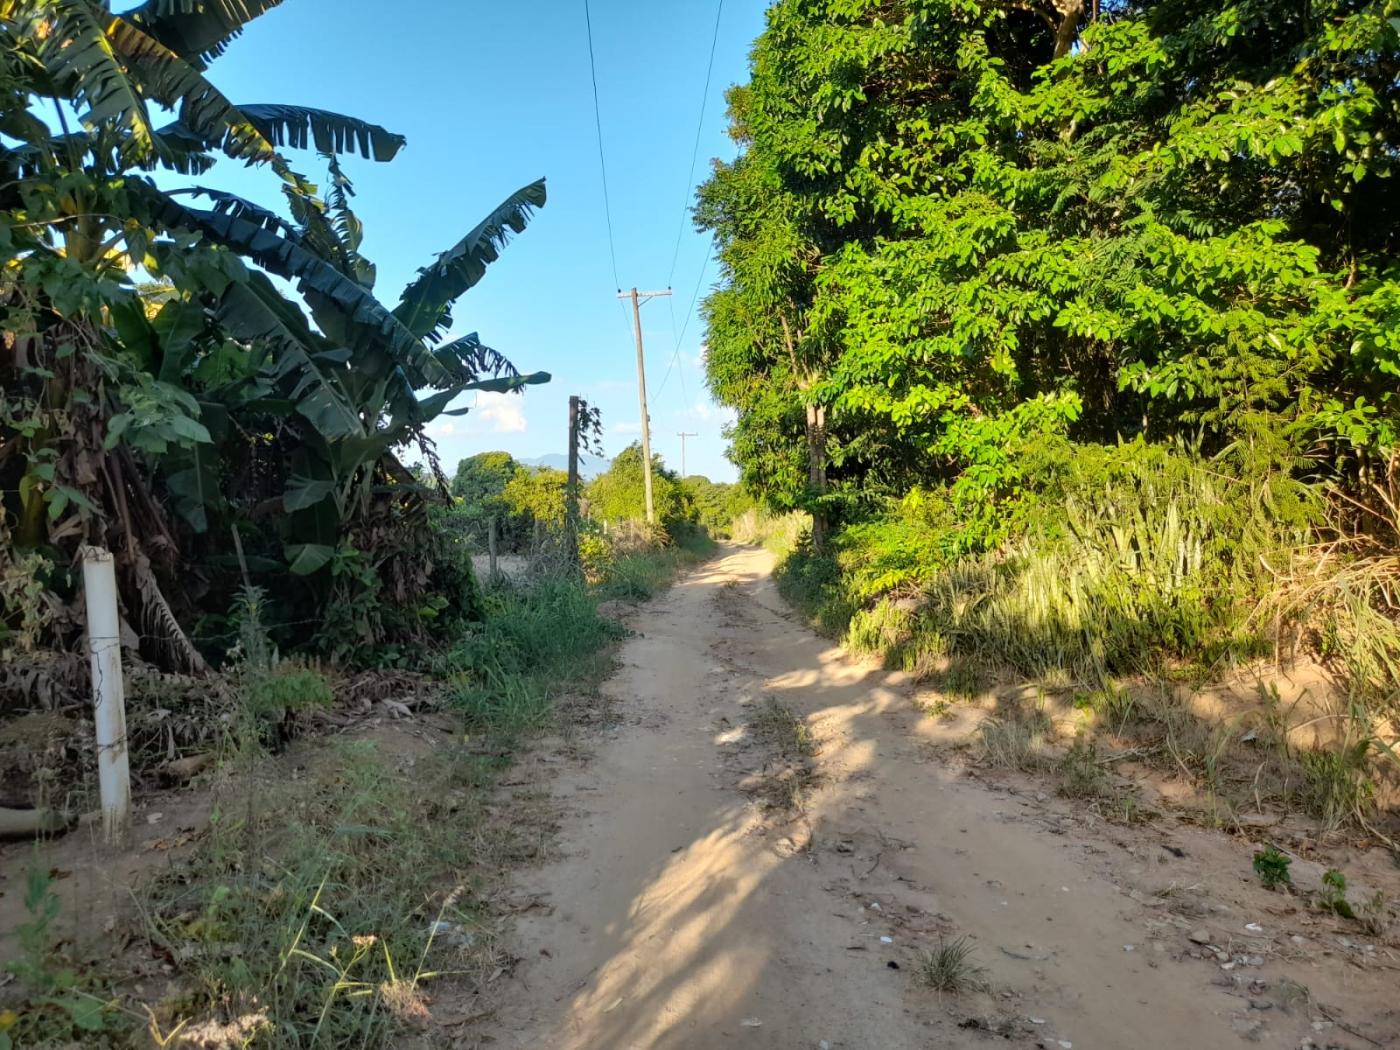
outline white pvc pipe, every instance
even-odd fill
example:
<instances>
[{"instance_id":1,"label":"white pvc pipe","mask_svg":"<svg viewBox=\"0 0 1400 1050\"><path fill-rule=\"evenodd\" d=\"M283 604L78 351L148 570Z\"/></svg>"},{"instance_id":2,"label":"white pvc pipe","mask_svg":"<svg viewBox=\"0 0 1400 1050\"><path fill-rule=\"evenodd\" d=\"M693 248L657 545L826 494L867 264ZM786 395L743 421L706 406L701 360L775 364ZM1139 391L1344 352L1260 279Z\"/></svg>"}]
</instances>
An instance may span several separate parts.
<instances>
[{"instance_id":1,"label":"white pvc pipe","mask_svg":"<svg viewBox=\"0 0 1400 1050\"><path fill-rule=\"evenodd\" d=\"M113 558L110 552L98 547L84 547L82 557L87 624L94 701L100 801L105 839L111 845L125 839L130 817L130 781L116 583Z\"/></svg>"}]
</instances>

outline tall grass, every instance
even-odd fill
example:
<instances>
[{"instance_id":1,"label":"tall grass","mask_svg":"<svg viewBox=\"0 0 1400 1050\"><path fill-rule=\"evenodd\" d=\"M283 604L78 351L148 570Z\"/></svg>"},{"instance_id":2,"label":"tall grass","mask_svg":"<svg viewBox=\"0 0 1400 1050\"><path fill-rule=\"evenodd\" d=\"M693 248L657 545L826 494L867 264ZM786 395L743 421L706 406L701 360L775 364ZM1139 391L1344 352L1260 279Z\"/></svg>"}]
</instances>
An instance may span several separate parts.
<instances>
[{"instance_id":1,"label":"tall grass","mask_svg":"<svg viewBox=\"0 0 1400 1050\"><path fill-rule=\"evenodd\" d=\"M578 578L563 575L516 584L503 582L485 593L485 620L471 629L442 659L439 670L450 677L452 699L471 725L515 732L541 728L550 716L556 695L574 682L600 675L607 666L609 644L624 633L619 624L597 614L597 596Z\"/></svg>"},{"instance_id":2,"label":"tall grass","mask_svg":"<svg viewBox=\"0 0 1400 1050\"><path fill-rule=\"evenodd\" d=\"M471 725L511 732L538 730L549 722L557 695L579 682L600 677L609 665L608 646L626 632L616 621L599 615L598 603L605 600L644 600L667 588L679 570L708 556L716 546L703 531L684 531L666 546L637 541L637 531L627 532L629 553L608 552L598 565L596 582L590 585L573 572L533 577L522 582L500 581L484 593L484 622L473 626L438 662L437 671L450 677L453 700Z\"/></svg>"},{"instance_id":3,"label":"tall grass","mask_svg":"<svg viewBox=\"0 0 1400 1050\"><path fill-rule=\"evenodd\" d=\"M1390 739L1400 713L1400 565L1396 491L1383 490L1366 510L1373 531L1338 541L1339 518L1322 488L1300 482L1286 466L1245 463L1246 449L1210 460L1183 449L1147 449L1141 443L1116 450L1095 449L1051 473L1038 490L1010 497L1006 512L1016 527L985 533L983 549L970 548L947 496L905 500L881 517L845 529L823 555L801 544L778 570L784 596L855 651L874 655L947 688L955 677L1016 676L1096 695L1129 697L1126 706L1101 719L1119 732L1135 721L1148 736L1164 734L1178 767L1217 794L1224 742L1185 748L1182 724L1200 722L1175 688L1166 702L1136 710L1121 679L1206 683L1257 657L1305 652L1330 670L1336 691L1331 737L1310 753L1290 749L1283 729L1283 792L1332 826L1372 813L1378 796L1376 764L1400 773L1400 744ZM990 723L983 743L993 761L1013 765L1010 754L1031 751L1016 724Z\"/></svg>"}]
</instances>

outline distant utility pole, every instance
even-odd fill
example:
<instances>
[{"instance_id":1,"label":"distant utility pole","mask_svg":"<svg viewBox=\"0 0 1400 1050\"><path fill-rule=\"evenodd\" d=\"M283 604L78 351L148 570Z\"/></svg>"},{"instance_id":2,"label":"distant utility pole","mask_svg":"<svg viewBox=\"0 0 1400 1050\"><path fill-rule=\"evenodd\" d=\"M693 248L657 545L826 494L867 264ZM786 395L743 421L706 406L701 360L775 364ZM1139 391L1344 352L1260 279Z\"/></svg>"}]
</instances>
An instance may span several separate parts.
<instances>
[{"instance_id":1,"label":"distant utility pole","mask_svg":"<svg viewBox=\"0 0 1400 1050\"><path fill-rule=\"evenodd\" d=\"M640 313L641 300L671 296L672 290L640 292L634 287L629 293L618 292L618 298L632 300L636 340L637 363L642 432L642 449L644 464L644 482L646 521L653 524L655 519L653 499L652 471L643 341Z\"/></svg>"},{"instance_id":2,"label":"distant utility pole","mask_svg":"<svg viewBox=\"0 0 1400 1050\"><path fill-rule=\"evenodd\" d=\"M677 432L681 442L681 478L683 479L687 476L686 467L686 438L698 436L698 433Z\"/></svg>"}]
</instances>

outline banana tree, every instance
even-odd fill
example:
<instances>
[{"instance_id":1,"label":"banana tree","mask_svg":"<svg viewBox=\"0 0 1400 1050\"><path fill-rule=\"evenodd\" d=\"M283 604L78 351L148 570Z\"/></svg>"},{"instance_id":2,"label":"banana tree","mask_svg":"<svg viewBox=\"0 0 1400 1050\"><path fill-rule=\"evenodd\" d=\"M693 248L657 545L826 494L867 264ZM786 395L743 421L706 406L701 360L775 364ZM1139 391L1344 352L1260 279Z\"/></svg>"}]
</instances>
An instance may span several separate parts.
<instances>
[{"instance_id":1,"label":"banana tree","mask_svg":"<svg viewBox=\"0 0 1400 1050\"><path fill-rule=\"evenodd\" d=\"M127 603L179 664L201 666L165 596L182 574L180 527L167 514L167 499L197 528L218 480L218 433L238 425L229 410L292 411L322 443L343 504L352 478L364 485L364 463L413 432L471 383L525 383L501 358L471 339L441 344L416 325L419 313L495 256L505 235L483 229L476 244L438 259L406 308L416 318L413 328L374 298L346 209L338 215L281 152L286 146L391 160L405 140L377 125L315 108L234 104L205 75L209 64L251 20L277 4L275 0L153 0L118 14L103 0L0 0L0 293L0 315L6 335L0 360L0 485L21 546L71 550L81 542L103 542L119 551ZM268 212L190 208L143 174L151 170L206 173L220 155L267 167L278 179L292 220L279 230ZM315 322L282 297L262 271L297 281ZM224 405L201 394L239 376L248 400ZM143 295L134 278L143 268L173 290L162 303ZM531 203L499 219L519 230ZM293 505L315 492L302 488Z\"/></svg>"},{"instance_id":2,"label":"banana tree","mask_svg":"<svg viewBox=\"0 0 1400 1050\"><path fill-rule=\"evenodd\" d=\"M506 358L472 334L445 341L454 302L479 281L513 233L523 230L533 210L546 202L544 181L536 181L511 194L460 240L417 273L391 310L374 296L376 268L359 252L363 229L349 202L353 187L332 155L326 223L292 225L251 201L202 186L181 193L209 200L211 208L194 208L151 192L152 221L172 230L193 232L296 284L315 324L284 298L261 272L229 285L211 311L222 330L260 353L248 359L249 371L219 397L296 417L296 435L281 508L305 527L287 543L290 565L299 574L315 573L331 559L338 533L369 509L379 463L396 448L425 441L424 427L441 414L458 415L468 410L449 406L471 391L511 392L550 379L544 372L522 376ZM192 522L206 519L207 507L187 501Z\"/></svg>"}]
</instances>

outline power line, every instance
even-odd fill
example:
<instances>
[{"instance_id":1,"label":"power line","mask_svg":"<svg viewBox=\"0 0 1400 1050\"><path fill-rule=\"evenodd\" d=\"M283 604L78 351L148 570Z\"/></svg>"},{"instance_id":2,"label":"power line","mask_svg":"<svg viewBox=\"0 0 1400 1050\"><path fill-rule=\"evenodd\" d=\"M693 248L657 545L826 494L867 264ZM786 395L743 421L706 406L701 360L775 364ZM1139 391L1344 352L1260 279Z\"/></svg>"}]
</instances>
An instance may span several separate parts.
<instances>
[{"instance_id":1,"label":"power line","mask_svg":"<svg viewBox=\"0 0 1400 1050\"><path fill-rule=\"evenodd\" d=\"M718 0L700 108L686 189L682 204L680 220L667 285L670 286L676 267L694 182L695 167L697 162L712 75L724 0Z\"/></svg>"},{"instance_id":2,"label":"power line","mask_svg":"<svg viewBox=\"0 0 1400 1050\"><path fill-rule=\"evenodd\" d=\"M672 358L657 394L658 398L663 391L672 369L676 364L679 358L681 344L688 329L690 321L694 314L700 291L711 260L713 256L713 244L707 253L694 289L683 327L677 339Z\"/></svg>"},{"instance_id":3,"label":"power line","mask_svg":"<svg viewBox=\"0 0 1400 1050\"><path fill-rule=\"evenodd\" d=\"M595 115L595 126L600 166L611 263L615 288L620 290L621 285L618 275L612 219L601 120L591 19L589 0L584 1L593 100Z\"/></svg>"}]
</instances>

